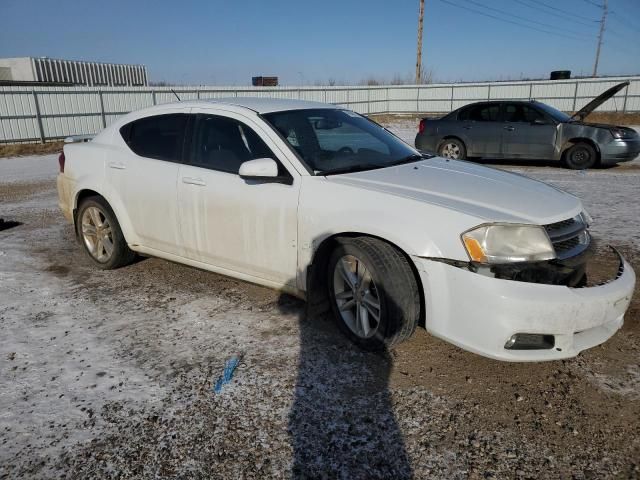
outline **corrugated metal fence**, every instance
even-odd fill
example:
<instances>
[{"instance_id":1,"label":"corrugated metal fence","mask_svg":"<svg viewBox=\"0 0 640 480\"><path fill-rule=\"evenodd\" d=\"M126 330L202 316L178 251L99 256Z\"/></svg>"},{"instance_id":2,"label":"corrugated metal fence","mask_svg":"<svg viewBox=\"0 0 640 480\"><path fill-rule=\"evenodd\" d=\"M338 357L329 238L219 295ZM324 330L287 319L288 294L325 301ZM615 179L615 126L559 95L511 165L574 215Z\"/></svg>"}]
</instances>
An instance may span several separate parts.
<instances>
[{"instance_id":1,"label":"corrugated metal fence","mask_svg":"<svg viewBox=\"0 0 640 480\"><path fill-rule=\"evenodd\" d=\"M250 96L289 98L332 103L349 108L363 114L388 113L445 113L469 103L485 100L511 99L516 100L536 99L565 111L575 111L599 94L623 80L630 80L630 86L600 107L599 111L640 112L640 76L632 77L569 80L565 81L535 81L388 86L254 87L173 87L182 100ZM11 87L0 87L0 143L56 140L72 134L91 134L96 133L122 115L134 110L176 100L169 87Z\"/></svg>"}]
</instances>

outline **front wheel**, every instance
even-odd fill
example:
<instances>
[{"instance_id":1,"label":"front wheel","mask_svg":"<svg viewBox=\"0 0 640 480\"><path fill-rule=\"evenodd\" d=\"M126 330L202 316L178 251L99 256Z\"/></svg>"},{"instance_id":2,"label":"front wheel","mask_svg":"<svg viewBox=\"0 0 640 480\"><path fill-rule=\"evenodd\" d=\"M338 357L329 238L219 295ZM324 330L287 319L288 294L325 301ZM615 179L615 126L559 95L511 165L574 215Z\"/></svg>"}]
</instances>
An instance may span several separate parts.
<instances>
[{"instance_id":1,"label":"front wheel","mask_svg":"<svg viewBox=\"0 0 640 480\"><path fill-rule=\"evenodd\" d=\"M405 340L413 334L420 317L420 298L416 278L405 256L392 246L380 240L367 237L344 238L333 252L328 265L328 287L333 312L339 327L353 342L366 350L381 350Z\"/></svg>"},{"instance_id":2,"label":"front wheel","mask_svg":"<svg viewBox=\"0 0 640 480\"><path fill-rule=\"evenodd\" d=\"M591 168L596 164L597 156L595 149L587 143L581 143L577 143L564 152L563 159L564 164L567 168L581 170Z\"/></svg>"}]
</instances>

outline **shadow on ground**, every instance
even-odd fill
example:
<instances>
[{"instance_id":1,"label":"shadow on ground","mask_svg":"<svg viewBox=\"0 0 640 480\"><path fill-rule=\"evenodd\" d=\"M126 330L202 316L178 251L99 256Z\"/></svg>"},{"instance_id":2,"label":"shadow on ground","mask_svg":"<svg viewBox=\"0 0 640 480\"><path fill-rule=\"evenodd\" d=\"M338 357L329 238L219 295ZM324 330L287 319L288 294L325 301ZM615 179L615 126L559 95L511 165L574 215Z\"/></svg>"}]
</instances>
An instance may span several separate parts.
<instances>
[{"instance_id":1,"label":"shadow on ground","mask_svg":"<svg viewBox=\"0 0 640 480\"><path fill-rule=\"evenodd\" d=\"M288 427L294 456L291 473L294 478L343 478L358 479L391 478L412 478L412 471L402 435L393 412L389 381L392 362L388 352L370 353L362 351L346 340L333 323L333 319L326 315L308 315L303 303L292 297L282 294L277 303L282 313L297 313L300 329L300 354L293 402L289 417Z\"/></svg>"}]
</instances>

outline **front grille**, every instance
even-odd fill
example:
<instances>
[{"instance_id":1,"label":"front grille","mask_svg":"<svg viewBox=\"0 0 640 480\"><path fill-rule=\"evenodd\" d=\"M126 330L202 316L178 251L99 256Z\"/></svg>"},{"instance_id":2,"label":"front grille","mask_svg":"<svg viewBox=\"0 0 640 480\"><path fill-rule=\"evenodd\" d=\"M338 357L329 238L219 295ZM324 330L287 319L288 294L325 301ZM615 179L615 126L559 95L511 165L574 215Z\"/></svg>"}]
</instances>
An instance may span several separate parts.
<instances>
[{"instance_id":1,"label":"front grille","mask_svg":"<svg viewBox=\"0 0 640 480\"><path fill-rule=\"evenodd\" d=\"M578 255L588 248L590 241L590 237L587 231L587 225L583 222L582 217L578 216L573 218L545 225L545 229L555 249L557 258L563 260Z\"/></svg>"},{"instance_id":2,"label":"front grille","mask_svg":"<svg viewBox=\"0 0 640 480\"><path fill-rule=\"evenodd\" d=\"M552 236L554 232L570 227L576 224L576 220L573 218L569 219L550 224L545 226L545 228L550 237Z\"/></svg>"},{"instance_id":3,"label":"front grille","mask_svg":"<svg viewBox=\"0 0 640 480\"><path fill-rule=\"evenodd\" d=\"M574 237L567 240L562 241L553 243L556 253L565 252L574 248L581 243L579 237Z\"/></svg>"}]
</instances>

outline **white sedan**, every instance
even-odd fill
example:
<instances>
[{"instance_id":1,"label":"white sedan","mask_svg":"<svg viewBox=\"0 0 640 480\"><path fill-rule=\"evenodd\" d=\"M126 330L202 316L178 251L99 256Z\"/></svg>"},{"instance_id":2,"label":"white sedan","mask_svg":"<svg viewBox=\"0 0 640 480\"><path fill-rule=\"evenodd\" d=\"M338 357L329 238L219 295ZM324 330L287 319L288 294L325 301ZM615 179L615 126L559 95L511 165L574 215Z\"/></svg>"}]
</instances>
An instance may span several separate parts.
<instances>
[{"instance_id":1,"label":"white sedan","mask_svg":"<svg viewBox=\"0 0 640 480\"><path fill-rule=\"evenodd\" d=\"M70 138L60 157L59 204L88 254L99 268L110 269L128 265L136 254L155 256L290 292L305 299L314 310L331 309L341 330L363 349L383 349L409 338L420 323L434 335L470 351L501 360L525 361L567 358L609 339L621 326L635 285L635 273L621 256L618 274L605 284L586 288L585 268L593 246L588 228L591 220L576 197L525 177L468 163L423 155L377 124L356 113L328 104L265 98L178 102L126 114L88 142Z\"/></svg>"}]
</instances>

